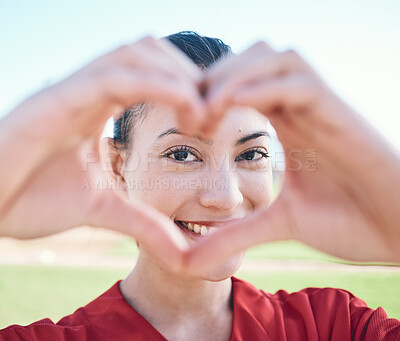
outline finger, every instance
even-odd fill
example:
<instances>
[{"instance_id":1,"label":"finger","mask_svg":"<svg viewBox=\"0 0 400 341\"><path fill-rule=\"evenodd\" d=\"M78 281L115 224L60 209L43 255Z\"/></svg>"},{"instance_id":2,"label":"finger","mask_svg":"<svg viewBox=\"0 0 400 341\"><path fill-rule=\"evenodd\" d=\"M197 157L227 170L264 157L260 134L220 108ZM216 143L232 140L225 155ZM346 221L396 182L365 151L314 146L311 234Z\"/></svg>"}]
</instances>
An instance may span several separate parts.
<instances>
[{"instance_id":1,"label":"finger","mask_svg":"<svg viewBox=\"0 0 400 341\"><path fill-rule=\"evenodd\" d=\"M239 55L231 55L220 60L208 70L204 78L204 83L208 86L214 84L223 79L229 78L232 74L231 73L232 70L237 70L242 63L242 59L247 59L251 56L263 54L268 53L277 53L274 49L265 42L258 42Z\"/></svg>"},{"instance_id":2,"label":"finger","mask_svg":"<svg viewBox=\"0 0 400 341\"><path fill-rule=\"evenodd\" d=\"M158 40L158 46L165 54L170 56L172 60L182 67L183 71L186 72L187 76L192 79L196 82L200 82L203 77L203 73L199 67L184 53L179 49L171 42L168 39L164 38Z\"/></svg>"},{"instance_id":3,"label":"finger","mask_svg":"<svg viewBox=\"0 0 400 341\"><path fill-rule=\"evenodd\" d=\"M93 208L89 221L91 226L101 227L120 232L138 240L141 244L145 248L159 259L165 262L170 269L176 270L181 268L183 254L189 247L185 239L170 219L151 207L139 202L132 203L119 197L113 190L108 190L98 198L100 198Z\"/></svg>"},{"instance_id":4,"label":"finger","mask_svg":"<svg viewBox=\"0 0 400 341\"><path fill-rule=\"evenodd\" d=\"M252 65L249 61L256 59L264 58L265 54L271 53L275 54L276 53L269 45L264 42L259 42L251 47L239 56L232 56L218 62L215 67L211 68L206 74L201 86L207 95L206 98L208 104L207 117L202 128L202 133L205 137L209 137L214 134L229 107L231 106L231 99L228 94L233 92L237 83L240 82L242 77L240 76L243 72L247 65ZM225 95L220 97L219 93L223 90L225 91Z\"/></svg>"},{"instance_id":5,"label":"finger","mask_svg":"<svg viewBox=\"0 0 400 341\"><path fill-rule=\"evenodd\" d=\"M139 48L136 47L132 54L132 56L126 61L124 65L132 67L136 69L155 72L174 79L178 79L181 78L186 80L197 81L197 77L193 77L191 74L187 73L185 68L184 68L174 60L172 60L163 52L154 48L143 47Z\"/></svg>"},{"instance_id":6,"label":"finger","mask_svg":"<svg viewBox=\"0 0 400 341\"><path fill-rule=\"evenodd\" d=\"M270 118L274 115L276 108L285 107L306 107L315 102L323 91L323 85L311 75L297 73L275 78L266 79L254 84L243 85L236 93L232 95L233 104L253 107Z\"/></svg>"},{"instance_id":7,"label":"finger","mask_svg":"<svg viewBox=\"0 0 400 341\"><path fill-rule=\"evenodd\" d=\"M174 51L175 47L171 44L170 45L163 41L159 41L152 37L146 37L141 40L133 44L122 46L110 53L114 62L124 66L131 67L142 70L152 70L174 78L182 78L196 82L199 80L202 74L201 70L188 58L179 54L178 52Z\"/></svg>"},{"instance_id":8,"label":"finger","mask_svg":"<svg viewBox=\"0 0 400 341\"><path fill-rule=\"evenodd\" d=\"M188 93L187 97L190 101L182 100L181 104L177 106L177 115L178 125L181 131L185 134L193 135L199 132L200 128L204 123L207 117L207 111L206 104L200 96L197 87L194 87L192 83L188 84L181 83L182 91Z\"/></svg>"},{"instance_id":9,"label":"finger","mask_svg":"<svg viewBox=\"0 0 400 341\"><path fill-rule=\"evenodd\" d=\"M104 96L107 96L109 100L115 102L124 107L132 105L138 102L147 101L151 101L162 104L168 105L176 109L180 126L184 132L192 132L196 130L203 121L205 114L205 109L202 101L194 84L180 80L176 80L164 77L155 73L141 72L121 67L114 67L107 70L103 70L104 76L102 79L104 91Z\"/></svg>"},{"instance_id":10,"label":"finger","mask_svg":"<svg viewBox=\"0 0 400 341\"><path fill-rule=\"evenodd\" d=\"M205 119L204 119L200 128L200 133L203 137L207 139L211 139L212 137L218 129L218 128L226 113L225 111L223 112L216 112L214 108L212 107L206 102L205 105Z\"/></svg>"},{"instance_id":11,"label":"finger","mask_svg":"<svg viewBox=\"0 0 400 341\"><path fill-rule=\"evenodd\" d=\"M140 63L142 63L152 70L157 65L161 71L174 78L181 78L195 82L199 81L202 76L201 70L185 55L179 51L174 51L178 49L170 42L161 40L154 40L154 42L147 45L142 49L136 49L138 53L140 53L141 58L139 58Z\"/></svg>"},{"instance_id":12,"label":"finger","mask_svg":"<svg viewBox=\"0 0 400 341\"><path fill-rule=\"evenodd\" d=\"M196 275L203 273L207 269L222 262L232 256L252 246L263 243L273 241L289 239L290 237L287 215L287 211L283 210L283 205L276 200L268 209L256 213L242 221L238 222L218 231L193 247L186 256L184 266L186 272Z\"/></svg>"},{"instance_id":13,"label":"finger","mask_svg":"<svg viewBox=\"0 0 400 341\"><path fill-rule=\"evenodd\" d=\"M207 99L214 111L222 111L229 104L233 94L238 88L264 81L269 79L294 73L305 73L310 72L309 66L300 58L296 52L292 51L287 51L283 53L266 52L255 55L248 59L243 59L241 64L237 65L237 70L230 70L232 75L225 80L218 81L210 88Z\"/></svg>"},{"instance_id":14,"label":"finger","mask_svg":"<svg viewBox=\"0 0 400 341\"><path fill-rule=\"evenodd\" d=\"M270 46L263 42L261 42L256 44L240 55L219 64L216 68L207 73L204 82L207 89L207 100L218 112L222 109L228 96L218 96L222 89L224 89L226 93L230 93L235 87L235 85L239 84L245 80L251 79L259 77L259 68L264 62L267 56L278 54Z\"/></svg>"},{"instance_id":15,"label":"finger","mask_svg":"<svg viewBox=\"0 0 400 341\"><path fill-rule=\"evenodd\" d=\"M195 123L199 121L204 121L204 112L205 114L204 104L199 91L198 87L203 77L203 73L197 65L184 53L180 50L171 42L168 39L164 38L157 40L151 37L144 40L150 48L153 48L154 52L160 54L160 58L164 55L169 58L164 58L168 70L175 76L181 73L186 75L187 79L195 83L195 87L191 86L187 89L191 92L196 103L196 106L202 110L193 112L190 110L190 106L186 105L181 106L178 111L178 123L183 133L190 134L195 134L198 130L198 124Z\"/></svg>"},{"instance_id":16,"label":"finger","mask_svg":"<svg viewBox=\"0 0 400 341\"><path fill-rule=\"evenodd\" d=\"M325 84L318 78L313 75L307 74L292 74L281 77L243 88L237 94L233 95L233 101L236 105L251 106L266 116L274 128L283 147L288 151L292 149L316 148L316 140L318 135L325 134L324 138L327 139L326 131L340 131L340 125L343 125L343 119L336 119L329 114L330 109L330 100ZM321 116L317 113L325 113ZM316 125L320 129L315 129ZM332 134L333 138L337 134Z\"/></svg>"}]
</instances>

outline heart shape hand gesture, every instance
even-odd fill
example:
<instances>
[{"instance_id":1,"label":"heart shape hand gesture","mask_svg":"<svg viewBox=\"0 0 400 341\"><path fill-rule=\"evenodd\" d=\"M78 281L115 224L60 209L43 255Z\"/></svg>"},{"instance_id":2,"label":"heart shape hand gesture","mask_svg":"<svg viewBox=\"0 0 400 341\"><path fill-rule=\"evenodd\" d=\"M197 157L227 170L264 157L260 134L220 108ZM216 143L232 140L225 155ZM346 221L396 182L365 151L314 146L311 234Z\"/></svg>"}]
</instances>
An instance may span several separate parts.
<instances>
[{"instance_id":1,"label":"heart shape hand gesture","mask_svg":"<svg viewBox=\"0 0 400 341\"><path fill-rule=\"evenodd\" d=\"M165 41L146 38L136 43L116 50L98 59L64 81L28 99L0 123L0 155L7 160L7 168L1 168L0 234L25 239L50 234L80 225L99 226L119 231L138 239L148 250L161 259L168 259L169 267L195 273L255 244L284 239L295 239L336 256L355 260L400 261L398 249L400 238L399 222L400 186L397 180L400 170L400 159L387 143L359 116L336 96L305 61L293 51L278 53L264 43L258 43L239 55L228 58L218 63L204 75L182 54ZM282 192L271 206L208 237L190 248L172 222L162 214L140 202L128 203L111 190L83 189L81 184L102 174L101 162L94 162L86 167L82 163L82 156L90 154L97 160L101 132L108 117L126 107L143 99L169 105L175 108L180 126L187 133L197 132L210 137L229 107L237 105L253 107L269 118L285 150L286 168ZM306 167L310 151L316 159L315 168Z\"/></svg>"}]
</instances>

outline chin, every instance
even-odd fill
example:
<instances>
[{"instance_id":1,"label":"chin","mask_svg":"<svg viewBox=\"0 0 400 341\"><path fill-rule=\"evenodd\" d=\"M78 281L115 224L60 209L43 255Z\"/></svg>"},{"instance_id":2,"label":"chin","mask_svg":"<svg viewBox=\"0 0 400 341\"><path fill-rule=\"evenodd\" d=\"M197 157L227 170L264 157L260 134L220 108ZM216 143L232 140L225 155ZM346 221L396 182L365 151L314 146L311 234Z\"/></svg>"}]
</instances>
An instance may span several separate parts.
<instances>
[{"instance_id":1,"label":"chin","mask_svg":"<svg viewBox=\"0 0 400 341\"><path fill-rule=\"evenodd\" d=\"M243 261L246 252L242 252L233 256L227 260L220 264L212 267L212 268L207 270L204 274L200 276L201 279L216 282L222 281L233 276L239 269Z\"/></svg>"}]
</instances>

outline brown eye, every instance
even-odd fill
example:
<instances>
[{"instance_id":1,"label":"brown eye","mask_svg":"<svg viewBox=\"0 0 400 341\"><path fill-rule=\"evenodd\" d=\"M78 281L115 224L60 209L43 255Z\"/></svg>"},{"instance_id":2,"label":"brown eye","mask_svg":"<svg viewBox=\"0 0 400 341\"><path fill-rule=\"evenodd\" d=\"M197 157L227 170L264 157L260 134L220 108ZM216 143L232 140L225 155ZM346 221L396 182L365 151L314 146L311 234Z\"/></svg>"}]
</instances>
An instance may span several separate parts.
<instances>
[{"instance_id":1,"label":"brown eye","mask_svg":"<svg viewBox=\"0 0 400 341\"><path fill-rule=\"evenodd\" d=\"M268 153L264 152L266 151L260 148L258 148L256 149L249 150L243 153L236 158L235 161L254 161L269 157Z\"/></svg>"},{"instance_id":2,"label":"brown eye","mask_svg":"<svg viewBox=\"0 0 400 341\"><path fill-rule=\"evenodd\" d=\"M167 152L162 155L165 157L171 159L175 161L184 163L185 162L196 162L201 161L200 158L195 155L195 151L190 147L186 146L178 146L168 150Z\"/></svg>"},{"instance_id":3,"label":"brown eye","mask_svg":"<svg viewBox=\"0 0 400 341\"><path fill-rule=\"evenodd\" d=\"M197 157L194 155L186 151L177 151L170 154L169 157L174 159L174 160L183 162L186 161L197 161Z\"/></svg>"}]
</instances>

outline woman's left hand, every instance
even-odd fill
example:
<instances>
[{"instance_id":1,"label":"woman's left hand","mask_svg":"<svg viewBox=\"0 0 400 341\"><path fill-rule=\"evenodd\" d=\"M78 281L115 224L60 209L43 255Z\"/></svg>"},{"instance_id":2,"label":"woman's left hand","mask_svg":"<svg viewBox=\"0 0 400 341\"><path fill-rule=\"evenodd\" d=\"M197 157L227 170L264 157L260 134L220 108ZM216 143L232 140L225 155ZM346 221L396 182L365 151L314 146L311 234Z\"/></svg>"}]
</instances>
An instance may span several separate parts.
<instances>
[{"instance_id":1,"label":"woman's left hand","mask_svg":"<svg viewBox=\"0 0 400 341\"><path fill-rule=\"evenodd\" d=\"M357 261L400 262L400 160L397 154L381 136L361 117L335 95L312 68L294 51L278 53L264 43L258 43L240 55L233 57L218 64L208 73L204 82L211 114L210 122L215 126L230 106L239 105L254 107L269 118L285 151L286 169L281 193L269 208L257 212L248 218L214 234L193 249L187 259L187 267L193 272L212 263L216 263L239 251L254 245L276 240L295 239L334 256ZM210 135L215 128L205 127L204 132Z\"/></svg>"}]
</instances>

